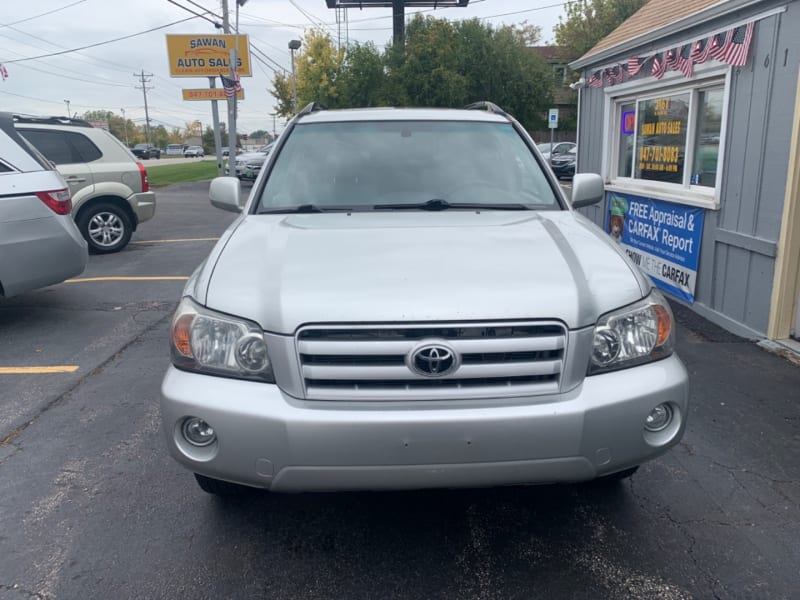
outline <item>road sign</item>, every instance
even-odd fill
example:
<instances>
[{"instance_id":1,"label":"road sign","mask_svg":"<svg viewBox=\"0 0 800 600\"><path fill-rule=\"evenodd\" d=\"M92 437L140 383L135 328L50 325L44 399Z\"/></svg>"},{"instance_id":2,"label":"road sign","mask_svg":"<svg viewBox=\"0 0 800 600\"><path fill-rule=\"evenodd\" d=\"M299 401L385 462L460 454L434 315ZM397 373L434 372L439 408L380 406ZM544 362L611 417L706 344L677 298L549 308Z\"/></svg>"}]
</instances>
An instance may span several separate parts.
<instances>
[{"instance_id":1,"label":"road sign","mask_svg":"<svg viewBox=\"0 0 800 600\"><path fill-rule=\"evenodd\" d=\"M230 71L229 63L230 53L234 46L236 35L204 35L168 34L166 37L170 77L205 77L222 75L228 75ZM237 56L238 60L238 72L241 77L251 76L251 70L248 35L244 34L238 36Z\"/></svg>"},{"instance_id":2,"label":"road sign","mask_svg":"<svg viewBox=\"0 0 800 600\"><path fill-rule=\"evenodd\" d=\"M182 96L184 101L199 101L216 100L223 101L227 100L223 88L201 88L197 89L182 89ZM237 93L237 100L244 100L244 91L240 89Z\"/></svg>"},{"instance_id":3,"label":"road sign","mask_svg":"<svg viewBox=\"0 0 800 600\"><path fill-rule=\"evenodd\" d=\"M556 129L558 126L559 109L555 108L549 109L548 126L551 129Z\"/></svg>"}]
</instances>

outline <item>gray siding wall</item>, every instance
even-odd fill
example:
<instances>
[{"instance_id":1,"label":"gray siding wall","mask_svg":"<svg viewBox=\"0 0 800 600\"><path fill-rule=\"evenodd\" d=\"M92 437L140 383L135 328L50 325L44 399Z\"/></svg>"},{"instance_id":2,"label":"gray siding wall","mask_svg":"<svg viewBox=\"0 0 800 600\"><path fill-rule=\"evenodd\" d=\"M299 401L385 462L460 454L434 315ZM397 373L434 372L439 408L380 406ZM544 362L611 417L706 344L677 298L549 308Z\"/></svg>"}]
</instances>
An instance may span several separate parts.
<instances>
[{"instance_id":1,"label":"gray siding wall","mask_svg":"<svg viewBox=\"0 0 800 600\"><path fill-rule=\"evenodd\" d=\"M699 311L719 316L722 323L736 324L760 334L767 330L776 250L782 217L800 53L800 2L762 2L723 21L714 22L638 50L644 54L727 25L776 7L786 5L787 11L756 22L748 66L732 69L721 193L721 208L717 211L706 210L695 302ZM602 158L605 91L586 87L582 90L578 165L581 172L599 172ZM602 227L607 207L599 206L581 212Z\"/></svg>"}]
</instances>

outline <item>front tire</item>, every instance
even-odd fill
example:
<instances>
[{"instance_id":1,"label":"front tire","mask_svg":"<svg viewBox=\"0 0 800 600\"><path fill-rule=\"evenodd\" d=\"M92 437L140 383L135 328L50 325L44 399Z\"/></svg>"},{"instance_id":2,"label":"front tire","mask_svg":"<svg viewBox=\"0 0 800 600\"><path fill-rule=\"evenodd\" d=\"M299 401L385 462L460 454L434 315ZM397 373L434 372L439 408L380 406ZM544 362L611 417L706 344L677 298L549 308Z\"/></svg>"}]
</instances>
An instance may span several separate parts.
<instances>
[{"instance_id":1,"label":"front tire","mask_svg":"<svg viewBox=\"0 0 800 600\"><path fill-rule=\"evenodd\" d=\"M121 251L128 243L132 234L132 224L130 218L123 209L112 203L104 202L93 205L80 213L77 224L83 236L87 240L91 252L98 254L106 254Z\"/></svg>"},{"instance_id":2,"label":"front tire","mask_svg":"<svg viewBox=\"0 0 800 600\"><path fill-rule=\"evenodd\" d=\"M195 473L194 475L198 485L205 492L213 495L226 496L236 496L241 495L250 490L247 487L232 483L211 478Z\"/></svg>"}]
</instances>

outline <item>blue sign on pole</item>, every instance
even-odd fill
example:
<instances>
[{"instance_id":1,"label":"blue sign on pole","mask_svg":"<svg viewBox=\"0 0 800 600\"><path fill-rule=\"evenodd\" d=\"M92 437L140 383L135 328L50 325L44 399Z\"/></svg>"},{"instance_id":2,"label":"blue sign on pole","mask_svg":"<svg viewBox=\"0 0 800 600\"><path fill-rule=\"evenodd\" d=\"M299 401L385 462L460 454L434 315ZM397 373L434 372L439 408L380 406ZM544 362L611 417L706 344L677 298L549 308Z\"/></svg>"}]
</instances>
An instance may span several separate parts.
<instances>
[{"instance_id":1,"label":"blue sign on pole","mask_svg":"<svg viewBox=\"0 0 800 600\"><path fill-rule=\"evenodd\" d=\"M675 296L692 303L694 298L704 219L704 209L609 191L608 195L608 217L606 230L623 248L633 262L652 278L656 286Z\"/></svg>"}]
</instances>

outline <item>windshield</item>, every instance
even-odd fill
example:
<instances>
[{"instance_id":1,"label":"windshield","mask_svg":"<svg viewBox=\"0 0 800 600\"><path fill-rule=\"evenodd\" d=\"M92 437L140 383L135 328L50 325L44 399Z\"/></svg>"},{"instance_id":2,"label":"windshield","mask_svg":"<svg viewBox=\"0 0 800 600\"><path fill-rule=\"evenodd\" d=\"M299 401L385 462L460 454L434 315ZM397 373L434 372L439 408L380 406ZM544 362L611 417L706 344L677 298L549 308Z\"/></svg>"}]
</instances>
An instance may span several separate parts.
<instances>
[{"instance_id":1,"label":"windshield","mask_svg":"<svg viewBox=\"0 0 800 600\"><path fill-rule=\"evenodd\" d=\"M292 131L278 156L260 196L257 210L262 213L281 208L313 206L322 209L333 207L360 210L395 208L399 205L424 205L434 199L436 209L478 206L482 208L560 208L554 192L531 151L510 123L431 121L375 122L355 122L298 124Z\"/></svg>"}]
</instances>

